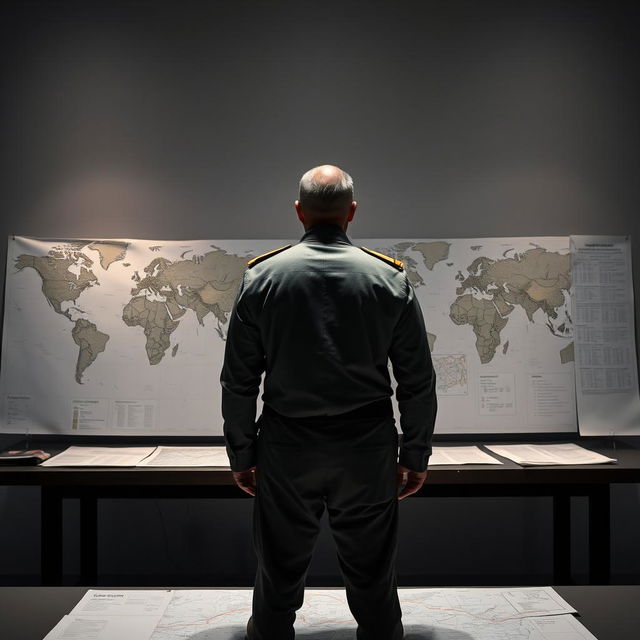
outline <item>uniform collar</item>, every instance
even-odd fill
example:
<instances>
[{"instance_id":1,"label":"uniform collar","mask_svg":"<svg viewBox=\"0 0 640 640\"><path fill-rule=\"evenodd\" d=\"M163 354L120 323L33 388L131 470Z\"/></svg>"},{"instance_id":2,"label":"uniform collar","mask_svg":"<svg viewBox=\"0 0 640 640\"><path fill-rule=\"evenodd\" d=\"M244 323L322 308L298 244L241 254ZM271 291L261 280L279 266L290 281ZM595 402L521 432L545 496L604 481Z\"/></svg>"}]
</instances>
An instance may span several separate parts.
<instances>
[{"instance_id":1,"label":"uniform collar","mask_svg":"<svg viewBox=\"0 0 640 640\"><path fill-rule=\"evenodd\" d=\"M318 223L306 230L300 241L303 242L312 242L317 241L323 243L333 243L352 244L345 231L339 226L334 224Z\"/></svg>"}]
</instances>

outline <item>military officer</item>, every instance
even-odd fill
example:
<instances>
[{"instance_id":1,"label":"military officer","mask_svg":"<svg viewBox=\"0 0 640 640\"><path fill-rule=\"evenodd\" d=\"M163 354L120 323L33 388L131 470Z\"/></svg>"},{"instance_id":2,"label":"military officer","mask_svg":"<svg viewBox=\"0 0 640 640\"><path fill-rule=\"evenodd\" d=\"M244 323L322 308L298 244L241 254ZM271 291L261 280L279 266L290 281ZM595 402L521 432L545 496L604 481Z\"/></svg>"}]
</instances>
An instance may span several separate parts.
<instances>
[{"instance_id":1,"label":"military officer","mask_svg":"<svg viewBox=\"0 0 640 640\"><path fill-rule=\"evenodd\" d=\"M336 166L322 165L303 174L295 210L306 231L298 244L277 248L249 261L230 317L221 379L225 442L236 484L255 498L253 514L253 543L258 563L247 635L250 640L289 640L294 638L293 622L304 597L305 579L323 514L326 508L351 611L357 623L357 640L400 640L403 636L395 566L397 544L398 500L418 490L425 480L437 407L434 373L422 312L401 261L352 243L345 232L356 211L351 177ZM399 438L392 409L389 360L393 368L402 434L398 458ZM264 372L263 411L256 422L256 401Z\"/></svg>"}]
</instances>

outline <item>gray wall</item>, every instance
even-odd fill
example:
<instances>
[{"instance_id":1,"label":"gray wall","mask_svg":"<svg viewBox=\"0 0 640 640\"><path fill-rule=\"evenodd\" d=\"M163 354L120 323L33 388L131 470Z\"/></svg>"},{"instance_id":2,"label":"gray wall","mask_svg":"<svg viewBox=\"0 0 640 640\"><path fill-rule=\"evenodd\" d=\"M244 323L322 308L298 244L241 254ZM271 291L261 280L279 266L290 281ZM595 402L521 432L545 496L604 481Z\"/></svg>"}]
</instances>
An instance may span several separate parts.
<instances>
[{"instance_id":1,"label":"gray wall","mask_svg":"<svg viewBox=\"0 0 640 640\"><path fill-rule=\"evenodd\" d=\"M639 255L638 11L616 2L376 2L121 1L7 2L1 12L2 90L1 110L2 214L0 233L58 237L227 238L298 238L302 231L292 209L298 177L306 168L326 161L341 165L354 175L360 208L349 231L356 237L471 237L519 235L632 234L635 256ZM453 584L550 580L550 503L547 499L441 500L403 500L399 568L401 583L428 579ZM254 566L249 537L250 501L157 501L101 503L99 551L103 585L170 579L217 584L249 584ZM38 581L39 499L37 488L0 490L0 534L0 581L17 584ZM613 492L612 519L614 581L632 582L640 580L640 494L637 486L615 486ZM333 582L339 571L325 530L311 572L311 582ZM67 503L65 569L72 583L77 569L76 503ZM585 571L584 504L576 500L575 563L577 575Z\"/></svg>"}]
</instances>

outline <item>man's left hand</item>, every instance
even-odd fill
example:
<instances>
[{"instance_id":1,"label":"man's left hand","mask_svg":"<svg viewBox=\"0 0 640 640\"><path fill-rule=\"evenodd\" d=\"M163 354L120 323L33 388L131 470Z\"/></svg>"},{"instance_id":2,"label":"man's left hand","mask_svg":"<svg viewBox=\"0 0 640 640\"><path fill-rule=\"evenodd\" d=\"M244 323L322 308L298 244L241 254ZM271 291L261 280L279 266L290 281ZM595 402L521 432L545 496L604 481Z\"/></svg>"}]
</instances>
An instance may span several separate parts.
<instances>
[{"instance_id":1,"label":"man's left hand","mask_svg":"<svg viewBox=\"0 0 640 640\"><path fill-rule=\"evenodd\" d=\"M400 500L410 495L415 493L422 488L427 476L427 470L420 472L414 471L402 465L398 464L397 467L397 485L399 489L398 499Z\"/></svg>"},{"instance_id":2,"label":"man's left hand","mask_svg":"<svg viewBox=\"0 0 640 640\"><path fill-rule=\"evenodd\" d=\"M247 470L236 472L238 471L232 471L233 478L236 484L239 488L253 496L256 496L256 486L255 465Z\"/></svg>"}]
</instances>

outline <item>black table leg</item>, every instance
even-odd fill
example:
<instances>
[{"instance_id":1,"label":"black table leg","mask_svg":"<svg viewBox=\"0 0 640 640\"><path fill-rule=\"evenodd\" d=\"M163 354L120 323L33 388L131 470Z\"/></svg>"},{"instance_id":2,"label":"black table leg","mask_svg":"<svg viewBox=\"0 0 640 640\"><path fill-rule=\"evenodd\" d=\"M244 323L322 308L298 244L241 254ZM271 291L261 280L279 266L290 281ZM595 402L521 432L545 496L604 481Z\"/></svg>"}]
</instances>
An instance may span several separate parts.
<instances>
[{"instance_id":1,"label":"black table leg","mask_svg":"<svg viewBox=\"0 0 640 640\"><path fill-rule=\"evenodd\" d=\"M62 511L63 505L62 494L58 487L42 485L41 490L41 585L46 586L62 586L62 562L63 558Z\"/></svg>"},{"instance_id":2,"label":"black table leg","mask_svg":"<svg viewBox=\"0 0 640 640\"><path fill-rule=\"evenodd\" d=\"M610 488L608 484L592 486L589 493L589 583L606 585L610 583Z\"/></svg>"},{"instance_id":3,"label":"black table leg","mask_svg":"<svg viewBox=\"0 0 640 640\"><path fill-rule=\"evenodd\" d=\"M80 573L81 585L86 586L95 586L97 581L97 498L89 494L81 496L80 501L80 543L81 547L80 568Z\"/></svg>"},{"instance_id":4,"label":"black table leg","mask_svg":"<svg viewBox=\"0 0 640 640\"><path fill-rule=\"evenodd\" d=\"M571 513L570 509L571 503L571 499L570 495L557 493L553 497L553 562L554 584L565 585L572 583L571 574L571 539L570 519Z\"/></svg>"}]
</instances>

